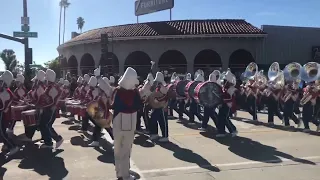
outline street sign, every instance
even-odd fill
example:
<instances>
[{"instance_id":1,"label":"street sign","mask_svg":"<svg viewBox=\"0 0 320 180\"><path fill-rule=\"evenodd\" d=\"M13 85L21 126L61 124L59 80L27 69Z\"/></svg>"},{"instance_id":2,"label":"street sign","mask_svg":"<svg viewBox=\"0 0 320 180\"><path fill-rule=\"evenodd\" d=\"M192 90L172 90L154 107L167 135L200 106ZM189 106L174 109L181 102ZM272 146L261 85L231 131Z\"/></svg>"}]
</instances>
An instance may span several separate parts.
<instances>
[{"instance_id":1,"label":"street sign","mask_svg":"<svg viewBox=\"0 0 320 180\"><path fill-rule=\"evenodd\" d=\"M174 6L174 0L136 0L135 3L135 15L138 16L146 14L148 14L152 13L169 9L172 9Z\"/></svg>"},{"instance_id":2,"label":"street sign","mask_svg":"<svg viewBox=\"0 0 320 180\"><path fill-rule=\"evenodd\" d=\"M30 28L28 25L22 25L21 27L21 31L25 32L29 32Z\"/></svg>"},{"instance_id":3,"label":"street sign","mask_svg":"<svg viewBox=\"0 0 320 180\"><path fill-rule=\"evenodd\" d=\"M42 65L34 64L30 64L30 68L43 68L43 66Z\"/></svg>"},{"instance_id":4,"label":"street sign","mask_svg":"<svg viewBox=\"0 0 320 180\"><path fill-rule=\"evenodd\" d=\"M21 24L24 25L29 25L30 21L29 17L21 17Z\"/></svg>"},{"instance_id":5,"label":"street sign","mask_svg":"<svg viewBox=\"0 0 320 180\"><path fill-rule=\"evenodd\" d=\"M13 32L13 36L16 37L20 37L29 38L27 37L32 38L37 38L38 37L38 33L36 32Z\"/></svg>"}]
</instances>

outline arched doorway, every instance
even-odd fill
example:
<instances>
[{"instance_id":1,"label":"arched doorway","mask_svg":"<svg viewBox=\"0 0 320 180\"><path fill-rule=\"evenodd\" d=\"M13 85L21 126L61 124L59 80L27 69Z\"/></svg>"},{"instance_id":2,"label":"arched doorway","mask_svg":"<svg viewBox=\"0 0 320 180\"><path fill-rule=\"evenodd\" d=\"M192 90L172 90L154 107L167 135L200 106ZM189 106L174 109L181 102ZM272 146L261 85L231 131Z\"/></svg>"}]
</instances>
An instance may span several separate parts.
<instances>
[{"instance_id":1,"label":"arched doorway","mask_svg":"<svg viewBox=\"0 0 320 180\"><path fill-rule=\"evenodd\" d=\"M119 74L119 62L117 57L114 53L110 52L109 51L106 55L102 55L100 60L101 72L102 75L112 75L114 76ZM105 57L106 56L108 57Z\"/></svg>"},{"instance_id":2,"label":"arched doorway","mask_svg":"<svg viewBox=\"0 0 320 180\"><path fill-rule=\"evenodd\" d=\"M78 74L78 63L76 58L73 54L69 59L67 63L67 66L66 66L68 70L68 72L72 73L70 74L73 75L77 76Z\"/></svg>"},{"instance_id":3,"label":"arched doorway","mask_svg":"<svg viewBox=\"0 0 320 180\"><path fill-rule=\"evenodd\" d=\"M125 71L127 67L131 67L135 69L140 79L141 80L145 79L150 71L151 65L151 59L147 53L140 51L136 51L131 53L130 53L126 59L124 65L124 69Z\"/></svg>"},{"instance_id":4,"label":"arched doorway","mask_svg":"<svg viewBox=\"0 0 320 180\"><path fill-rule=\"evenodd\" d=\"M252 55L249 51L243 49L239 49L239 50L234 51L231 55L229 59L229 66L232 72L238 77L240 77L241 73L243 73L248 64L255 61Z\"/></svg>"},{"instance_id":5,"label":"arched doorway","mask_svg":"<svg viewBox=\"0 0 320 180\"><path fill-rule=\"evenodd\" d=\"M91 54L87 53L83 55L80 62L80 68L83 76L83 74L93 73L95 67L95 63L93 58Z\"/></svg>"},{"instance_id":6,"label":"arched doorway","mask_svg":"<svg viewBox=\"0 0 320 180\"><path fill-rule=\"evenodd\" d=\"M205 72L205 77L207 78L212 71L218 69L222 68L222 63L220 55L215 51L210 49L206 49L201 51L195 56L194 63L194 71L201 69Z\"/></svg>"},{"instance_id":7,"label":"arched doorway","mask_svg":"<svg viewBox=\"0 0 320 180\"><path fill-rule=\"evenodd\" d=\"M165 52L160 56L160 58L158 64L159 69L163 72L166 77L167 78L172 76L170 75L174 72L178 73L179 74L186 74L187 70L187 61L185 57L180 51L174 50L169 50Z\"/></svg>"}]
</instances>

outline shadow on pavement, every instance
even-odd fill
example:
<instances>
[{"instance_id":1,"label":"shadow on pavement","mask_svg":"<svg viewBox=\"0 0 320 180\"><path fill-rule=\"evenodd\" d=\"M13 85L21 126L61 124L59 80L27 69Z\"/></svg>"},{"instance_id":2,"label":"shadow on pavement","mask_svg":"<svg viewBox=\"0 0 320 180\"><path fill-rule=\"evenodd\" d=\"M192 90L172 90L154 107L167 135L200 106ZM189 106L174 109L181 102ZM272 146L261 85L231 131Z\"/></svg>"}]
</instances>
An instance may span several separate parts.
<instances>
[{"instance_id":1,"label":"shadow on pavement","mask_svg":"<svg viewBox=\"0 0 320 180\"><path fill-rule=\"evenodd\" d=\"M31 169L39 174L43 176L46 175L50 177L49 179L62 179L67 176L68 172L68 171L65 166L63 158L56 156L60 153L64 151L62 150L57 150L53 153L51 149L39 149L38 146L28 146L28 148L25 148L22 153L24 158L23 158L18 166L19 168L24 169Z\"/></svg>"},{"instance_id":2,"label":"shadow on pavement","mask_svg":"<svg viewBox=\"0 0 320 180\"><path fill-rule=\"evenodd\" d=\"M219 168L213 165L211 165L211 163L198 154L194 152L191 150L179 147L178 145L171 142L167 142L169 143L158 144L162 147L173 152L173 156L176 158L186 162L197 164L200 167L207 170L215 172L219 172L220 170Z\"/></svg>"},{"instance_id":3,"label":"shadow on pavement","mask_svg":"<svg viewBox=\"0 0 320 180\"><path fill-rule=\"evenodd\" d=\"M135 138L133 142L135 145L139 145L143 147L150 148L150 147L154 147L156 145L153 142L149 141L149 137L143 134L139 134L138 136L135 136Z\"/></svg>"},{"instance_id":4,"label":"shadow on pavement","mask_svg":"<svg viewBox=\"0 0 320 180\"><path fill-rule=\"evenodd\" d=\"M256 125L260 125L275 129L291 132L302 132L303 130L303 129L291 127L286 127L283 125L269 125L269 124L265 122L249 120L245 120L244 118L237 117L233 117L232 120L240 121L246 123ZM310 133L309 131L309 134L317 136L320 136L320 132L311 131Z\"/></svg>"},{"instance_id":5,"label":"shadow on pavement","mask_svg":"<svg viewBox=\"0 0 320 180\"><path fill-rule=\"evenodd\" d=\"M284 153L279 151L274 147L262 144L249 138L237 136L232 138L233 137L216 138L213 134L205 132L201 132L200 134L207 138L214 139L221 144L228 146L229 146L229 151L241 157L245 158L249 160L262 162L269 163L281 163L282 161L279 157L285 158L297 162L305 164L316 165L314 162L303 159L296 158L289 154Z\"/></svg>"}]
</instances>

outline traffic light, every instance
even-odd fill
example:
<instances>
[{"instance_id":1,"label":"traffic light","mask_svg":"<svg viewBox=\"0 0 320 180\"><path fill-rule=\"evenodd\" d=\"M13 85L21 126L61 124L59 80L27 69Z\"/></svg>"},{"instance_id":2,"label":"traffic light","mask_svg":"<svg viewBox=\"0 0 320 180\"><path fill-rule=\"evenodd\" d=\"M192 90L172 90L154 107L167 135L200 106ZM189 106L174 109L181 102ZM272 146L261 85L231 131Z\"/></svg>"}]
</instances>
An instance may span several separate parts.
<instances>
[{"instance_id":1,"label":"traffic light","mask_svg":"<svg viewBox=\"0 0 320 180\"><path fill-rule=\"evenodd\" d=\"M108 34L101 34L101 52L104 53L108 53L108 45L109 41L108 38Z\"/></svg>"}]
</instances>

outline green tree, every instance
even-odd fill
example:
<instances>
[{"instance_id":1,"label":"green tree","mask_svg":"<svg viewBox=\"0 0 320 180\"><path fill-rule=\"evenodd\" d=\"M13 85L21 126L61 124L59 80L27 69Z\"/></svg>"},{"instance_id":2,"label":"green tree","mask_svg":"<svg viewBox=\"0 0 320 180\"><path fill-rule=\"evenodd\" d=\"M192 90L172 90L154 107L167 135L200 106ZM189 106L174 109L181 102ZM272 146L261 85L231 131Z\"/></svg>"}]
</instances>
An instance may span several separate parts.
<instances>
[{"instance_id":1,"label":"green tree","mask_svg":"<svg viewBox=\"0 0 320 180\"><path fill-rule=\"evenodd\" d=\"M82 33L83 25L84 27L85 22L83 17L78 17L77 20L78 29L80 30L80 33Z\"/></svg>"},{"instance_id":2,"label":"green tree","mask_svg":"<svg viewBox=\"0 0 320 180\"><path fill-rule=\"evenodd\" d=\"M44 62L45 68L49 69L53 69L51 70L55 71L56 75L56 78L60 78L61 76L61 72L59 60L59 57L58 57L54 59L45 63Z\"/></svg>"},{"instance_id":3,"label":"green tree","mask_svg":"<svg viewBox=\"0 0 320 180\"><path fill-rule=\"evenodd\" d=\"M16 67L18 62L16 58L15 52L11 49L4 49L0 54L0 56L5 65L6 70L13 71Z\"/></svg>"}]
</instances>

